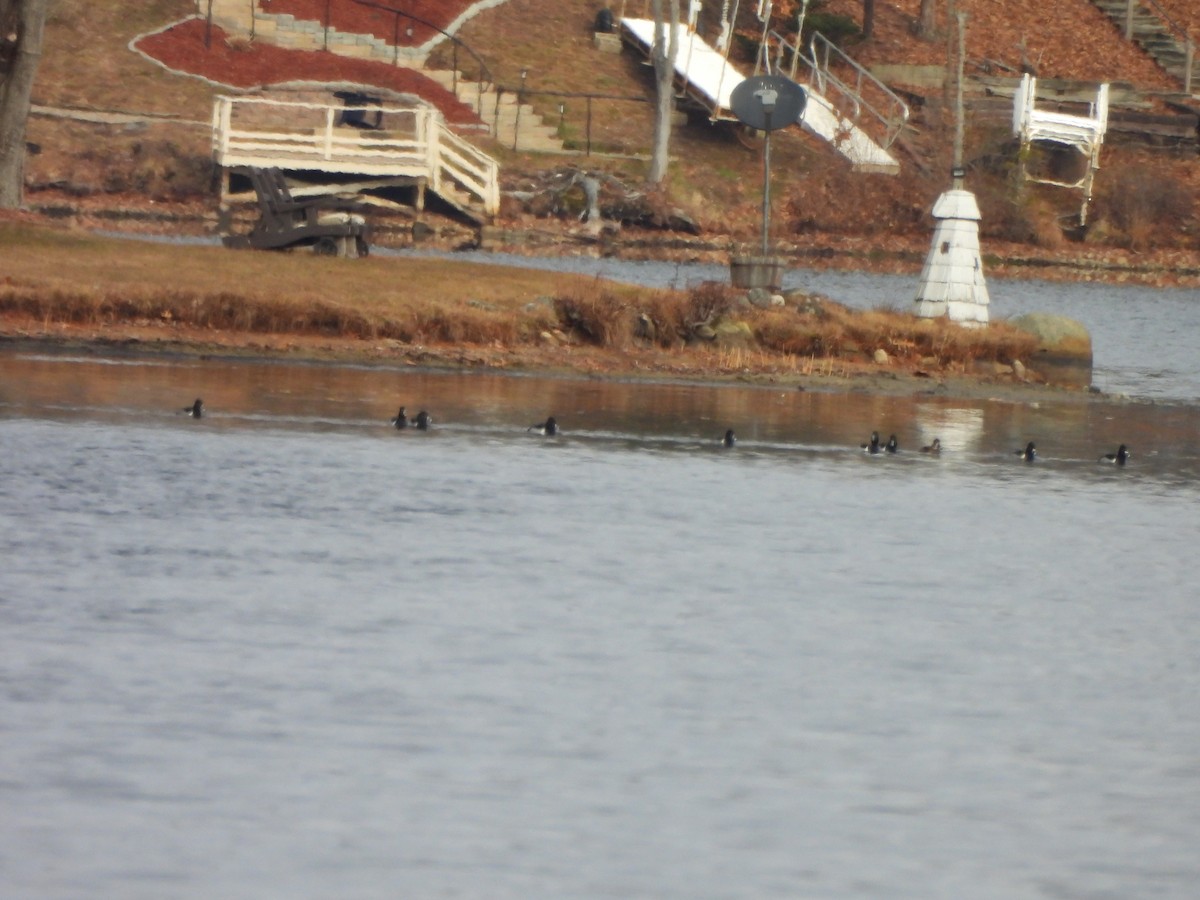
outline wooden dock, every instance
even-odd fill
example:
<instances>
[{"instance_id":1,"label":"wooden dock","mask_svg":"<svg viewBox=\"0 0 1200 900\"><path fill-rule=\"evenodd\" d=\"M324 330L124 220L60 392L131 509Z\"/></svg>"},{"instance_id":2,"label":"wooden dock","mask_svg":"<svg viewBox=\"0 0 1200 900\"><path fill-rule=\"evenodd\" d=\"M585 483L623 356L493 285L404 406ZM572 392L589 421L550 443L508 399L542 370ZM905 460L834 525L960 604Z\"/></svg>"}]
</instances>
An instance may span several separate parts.
<instances>
[{"instance_id":1,"label":"wooden dock","mask_svg":"<svg viewBox=\"0 0 1200 900\"><path fill-rule=\"evenodd\" d=\"M499 210L499 163L450 130L437 110L425 104L365 103L361 105L277 99L257 96L219 96L214 103L212 123L212 158L222 171L221 200L223 208L231 202L254 198L230 194L230 175L239 168L254 167L329 174L331 183L307 188L304 193L345 193L347 177L356 181L355 188L402 186L416 188L417 208L423 208L425 192L430 191L479 222L492 219Z\"/></svg>"}]
</instances>

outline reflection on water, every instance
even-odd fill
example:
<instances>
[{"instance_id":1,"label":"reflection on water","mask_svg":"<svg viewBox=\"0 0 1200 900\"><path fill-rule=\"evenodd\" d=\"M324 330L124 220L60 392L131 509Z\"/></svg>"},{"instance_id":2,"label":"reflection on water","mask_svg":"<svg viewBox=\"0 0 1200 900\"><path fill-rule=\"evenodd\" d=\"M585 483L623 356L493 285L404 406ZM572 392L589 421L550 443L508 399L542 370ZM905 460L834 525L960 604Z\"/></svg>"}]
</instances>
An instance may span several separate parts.
<instances>
[{"instance_id":1,"label":"reflection on water","mask_svg":"<svg viewBox=\"0 0 1200 900\"><path fill-rule=\"evenodd\" d=\"M1191 897L1200 882L1196 696L1200 695L1198 410L1184 405L982 402L293 365L188 361L148 363L0 356L0 895L18 897L477 897L834 898ZM398 432L385 424L400 403L435 414L432 433ZM902 453L869 457L857 448L872 430L899 435ZM552 412L566 431L554 441L524 431ZM1125 470L1095 460L1122 441L1135 450ZM1027 466L1011 452L1034 438L1045 459ZM193 421L179 410L199 395L211 414ZM913 451L937 435L947 448L940 458ZM742 438L731 452L717 443L726 426Z\"/></svg>"},{"instance_id":2,"label":"reflection on water","mask_svg":"<svg viewBox=\"0 0 1200 900\"><path fill-rule=\"evenodd\" d=\"M575 439L627 441L640 446L687 447L718 440L727 427L736 430L741 450L749 452L836 452L857 447L874 431L897 435L901 447L912 451L940 437L948 458L986 461L1035 439L1046 462L1065 466L1092 460L1123 442L1137 449L1141 471L1186 479L1196 473L1198 412L1193 407L1047 400L1037 404L949 399L921 393L901 397L734 386L711 387L688 384L648 384L562 378L519 377L481 373L443 373L368 367L192 360L151 361L0 355L0 414L114 421L174 420L197 395L206 403L205 426L218 429L264 426L305 430L374 431L401 406L431 411L439 430L484 435L511 433L552 414Z\"/></svg>"}]
</instances>

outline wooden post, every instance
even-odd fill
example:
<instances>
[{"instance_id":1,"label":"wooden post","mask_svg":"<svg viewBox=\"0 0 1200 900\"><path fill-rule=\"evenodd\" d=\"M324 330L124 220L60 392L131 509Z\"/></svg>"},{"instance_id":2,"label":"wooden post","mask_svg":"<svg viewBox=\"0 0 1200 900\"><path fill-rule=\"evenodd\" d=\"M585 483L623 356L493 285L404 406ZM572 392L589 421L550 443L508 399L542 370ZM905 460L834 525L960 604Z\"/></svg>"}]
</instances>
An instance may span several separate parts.
<instances>
[{"instance_id":1,"label":"wooden post","mask_svg":"<svg viewBox=\"0 0 1200 900\"><path fill-rule=\"evenodd\" d=\"M586 128L586 156L590 157L591 153L592 139L592 97L588 94L587 99Z\"/></svg>"},{"instance_id":2,"label":"wooden post","mask_svg":"<svg viewBox=\"0 0 1200 900\"><path fill-rule=\"evenodd\" d=\"M949 109L953 101L953 88L951 80L951 74L954 70L956 56L955 51L953 24L956 20L956 5L955 0L947 0L947 19L946 46L947 52L943 95L945 108Z\"/></svg>"},{"instance_id":3,"label":"wooden post","mask_svg":"<svg viewBox=\"0 0 1200 900\"><path fill-rule=\"evenodd\" d=\"M1127 41L1131 41L1133 37L1133 20L1136 3L1136 0L1127 0L1126 7L1124 36Z\"/></svg>"},{"instance_id":4,"label":"wooden post","mask_svg":"<svg viewBox=\"0 0 1200 900\"><path fill-rule=\"evenodd\" d=\"M964 185L962 177L964 156L964 69L966 26L967 13L960 11L956 13L958 50L955 71L956 86L955 91L955 114L954 157L953 163L954 169L953 187L957 190L963 189Z\"/></svg>"}]
</instances>

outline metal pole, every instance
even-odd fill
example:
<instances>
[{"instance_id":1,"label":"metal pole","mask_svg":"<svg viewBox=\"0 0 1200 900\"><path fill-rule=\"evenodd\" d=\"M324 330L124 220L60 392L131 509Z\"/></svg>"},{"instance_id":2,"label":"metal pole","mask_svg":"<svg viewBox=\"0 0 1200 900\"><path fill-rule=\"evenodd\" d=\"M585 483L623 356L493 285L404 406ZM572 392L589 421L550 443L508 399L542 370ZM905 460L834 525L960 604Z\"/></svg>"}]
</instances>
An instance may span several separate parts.
<instances>
[{"instance_id":1,"label":"metal pole","mask_svg":"<svg viewBox=\"0 0 1200 900\"><path fill-rule=\"evenodd\" d=\"M326 5L324 21L323 46L324 50L328 51L329 39L330 17L330 12L331 0L326 0Z\"/></svg>"},{"instance_id":2,"label":"metal pole","mask_svg":"<svg viewBox=\"0 0 1200 900\"><path fill-rule=\"evenodd\" d=\"M592 144L591 140L592 126L592 98L589 94L587 98L586 129L586 155L590 157Z\"/></svg>"},{"instance_id":3,"label":"metal pole","mask_svg":"<svg viewBox=\"0 0 1200 900\"><path fill-rule=\"evenodd\" d=\"M208 0L206 21L205 34L205 48L211 48L211 34L213 21L212 14L212 8L213 0Z\"/></svg>"},{"instance_id":4,"label":"metal pole","mask_svg":"<svg viewBox=\"0 0 1200 900\"><path fill-rule=\"evenodd\" d=\"M767 256L769 252L770 188L770 176L771 118L771 111L768 107L765 112L766 119L765 124L763 184L762 231L762 256Z\"/></svg>"},{"instance_id":5,"label":"metal pole","mask_svg":"<svg viewBox=\"0 0 1200 900\"><path fill-rule=\"evenodd\" d=\"M514 119L514 133L512 150L516 151L517 149L519 134L519 124L521 111L521 107L524 101L524 97L525 87L528 70L523 68L520 73L520 85L517 100L517 107Z\"/></svg>"},{"instance_id":6,"label":"metal pole","mask_svg":"<svg viewBox=\"0 0 1200 900\"><path fill-rule=\"evenodd\" d=\"M1133 36L1133 22L1136 0L1127 0L1126 7L1124 36L1127 41L1131 41Z\"/></svg>"},{"instance_id":7,"label":"metal pole","mask_svg":"<svg viewBox=\"0 0 1200 900\"><path fill-rule=\"evenodd\" d=\"M1186 94L1191 95L1192 91L1192 82L1195 51L1195 45L1190 37L1186 40L1185 49L1185 59L1184 90Z\"/></svg>"}]
</instances>

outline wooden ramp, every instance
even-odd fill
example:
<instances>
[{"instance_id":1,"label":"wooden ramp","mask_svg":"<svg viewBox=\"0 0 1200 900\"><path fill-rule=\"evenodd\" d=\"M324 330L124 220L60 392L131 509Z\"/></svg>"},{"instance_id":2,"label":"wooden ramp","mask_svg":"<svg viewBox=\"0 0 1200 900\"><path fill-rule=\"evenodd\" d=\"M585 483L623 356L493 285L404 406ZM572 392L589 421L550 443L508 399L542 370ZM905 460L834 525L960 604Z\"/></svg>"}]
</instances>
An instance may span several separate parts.
<instances>
[{"instance_id":1,"label":"wooden ramp","mask_svg":"<svg viewBox=\"0 0 1200 900\"><path fill-rule=\"evenodd\" d=\"M675 23L679 48L675 69L678 88L690 101L707 110L713 121L737 121L729 105L732 92L746 77L731 65L724 56L683 23ZM895 173L900 170L897 160L856 123L852 115L846 115L826 97L815 80L805 86L808 94L807 106L798 123L806 130L829 143L858 169L864 171ZM655 24L653 20L624 18L620 22L622 39L650 59L655 39ZM862 104L856 99L854 113Z\"/></svg>"}]
</instances>

